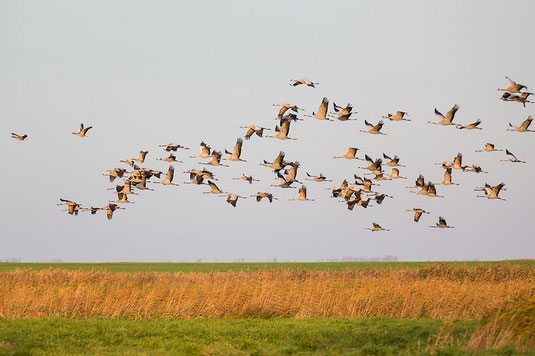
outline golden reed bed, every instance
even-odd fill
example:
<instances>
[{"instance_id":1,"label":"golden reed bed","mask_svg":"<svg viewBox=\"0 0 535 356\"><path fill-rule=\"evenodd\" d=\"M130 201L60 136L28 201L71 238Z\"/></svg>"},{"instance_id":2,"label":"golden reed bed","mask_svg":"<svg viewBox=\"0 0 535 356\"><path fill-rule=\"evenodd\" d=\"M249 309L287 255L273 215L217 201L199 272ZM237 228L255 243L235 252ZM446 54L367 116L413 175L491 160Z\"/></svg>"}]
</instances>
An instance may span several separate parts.
<instances>
[{"instance_id":1,"label":"golden reed bed","mask_svg":"<svg viewBox=\"0 0 535 356\"><path fill-rule=\"evenodd\" d=\"M303 318L308 317L361 318L382 317L413 318L421 317L440 318L480 318L490 313L502 310L512 300L532 294L535 284L535 269L529 267L501 265L470 268L433 265L419 269L391 270L314 271L263 270L252 272L172 273L112 273L100 271L33 270L20 270L0 273L0 318L76 317L90 318L95 317L113 318L124 317L137 319L165 317L180 318L289 317Z\"/></svg>"}]
</instances>

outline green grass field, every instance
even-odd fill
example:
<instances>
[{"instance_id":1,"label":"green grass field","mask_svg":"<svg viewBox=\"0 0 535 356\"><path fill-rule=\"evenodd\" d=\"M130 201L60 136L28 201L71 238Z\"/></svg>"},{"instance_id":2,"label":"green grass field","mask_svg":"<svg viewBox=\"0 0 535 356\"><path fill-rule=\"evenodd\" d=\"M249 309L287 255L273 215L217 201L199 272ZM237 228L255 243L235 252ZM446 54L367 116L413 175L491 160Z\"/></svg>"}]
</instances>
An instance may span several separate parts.
<instances>
[{"instance_id":1,"label":"green grass field","mask_svg":"<svg viewBox=\"0 0 535 356\"><path fill-rule=\"evenodd\" d=\"M267 268L272 269L282 268L292 270L298 269L327 270L360 269L381 269L390 268L394 269L407 268L417 268L438 262L299 262L277 263L266 263L262 262L256 263L137 263L131 262L109 263L18 263L4 262L0 264L0 272L13 270L18 268L21 269L30 268L37 270L52 268L53 269L58 268L68 270L103 270L111 272L197 272L254 270ZM535 260L514 260L510 261L473 261L451 262L439 262L445 264L465 266L476 266L480 264L500 264L525 265L535 267Z\"/></svg>"},{"instance_id":2,"label":"green grass field","mask_svg":"<svg viewBox=\"0 0 535 356\"><path fill-rule=\"evenodd\" d=\"M423 319L293 319L181 320L167 320L47 319L32 320L0 320L0 354L138 354L215 354L238 355L248 354L263 355L296 354L382 354L423 354L429 344L433 345L443 324L441 320ZM426 351L436 350L445 355L463 354L462 345L477 326L478 320L455 322L452 331L453 341L448 345L434 346Z\"/></svg>"}]
</instances>

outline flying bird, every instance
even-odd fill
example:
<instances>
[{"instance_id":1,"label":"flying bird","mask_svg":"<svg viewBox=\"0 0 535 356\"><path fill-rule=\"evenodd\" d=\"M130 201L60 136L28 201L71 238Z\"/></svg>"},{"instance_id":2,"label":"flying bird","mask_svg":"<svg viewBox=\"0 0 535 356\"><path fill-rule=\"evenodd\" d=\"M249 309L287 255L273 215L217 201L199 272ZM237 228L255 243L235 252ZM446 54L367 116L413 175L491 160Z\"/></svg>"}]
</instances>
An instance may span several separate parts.
<instances>
[{"instance_id":1,"label":"flying bird","mask_svg":"<svg viewBox=\"0 0 535 356\"><path fill-rule=\"evenodd\" d=\"M324 97L318 109L318 110L317 114L313 112L312 115L304 115L304 116L318 119L319 120L326 120L330 121L330 120L327 116L328 107L329 101L326 97Z\"/></svg>"},{"instance_id":2,"label":"flying bird","mask_svg":"<svg viewBox=\"0 0 535 356\"><path fill-rule=\"evenodd\" d=\"M88 137L87 134L87 133L92 127L93 126L86 127L85 128L83 123L81 123L79 127L79 131L78 132L74 132L71 134L81 137Z\"/></svg>"},{"instance_id":3,"label":"flying bird","mask_svg":"<svg viewBox=\"0 0 535 356\"><path fill-rule=\"evenodd\" d=\"M481 150L477 150L474 152L489 152L500 151L504 151L500 149L495 149L495 145L491 143L486 143L485 147Z\"/></svg>"},{"instance_id":4,"label":"flying bird","mask_svg":"<svg viewBox=\"0 0 535 356\"><path fill-rule=\"evenodd\" d=\"M390 229L385 229L383 228L378 224L374 222L372 222L373 227L372 228L368 228L367 226L366 230L369 230L374 232L381 231L390 231Z\"/></svg>"},{"instance_id":5,"label":"flying bird","mask_svg":"<svg viewBox=\"0 0 535 356\"><path fill-rule=\"evenodd\" d=\"M248 129L245 135L245 139L248 140L255 134L259 137L263 137L263 134L264 130L270 130L270 129L254 125L249 125L251 126L242 126L239 128L246 128Z\"/></svg>"},{"instance_id":6,"label":"flying bird","mask_svg":"<svg viewBox=\"0 0 535 356\"><path fill-rule=\"evenodd\" d=\"M387 118L392 121L412 121L406 118L409 116L407 113L408 112L398 111L393 115L389 113L388 112L387 116L382 116L382 118Z\"/></svg>"},{"instance_id":7,"label":"flying bird","mask_svg":"<svg viewBox=\"0 0 535 356\"><path fill-rule=\"evenodd\" d=\"M523 85L524 84L519 84L512 80L508 77L505 77L508 83L508 87L504 89L496 89L499 91L504 91L512 93L518 93L523 89L528 89L527 86Z\"/></svg>"},{"instance_id":8,"label":"flying bird","mask_svg":"<svg viewBox=\"0 0 535 356\"><path fill-rule=\"evenodd\" d=\"M293 86L304 85L315 88L315 84L316 85L320 83L309 81L311 80L303 79L299 79L297 80L291 79L289 85Z\"/></svg>"},{"instance_id":9,"label":"flying bird","mask_svg":"<svg viewBox=\"0 0 535 356\"><path fill-rule=\"evenodd\" d=\"M428 123L446 126L453 125L453 121L456 113L459 109L459 107L456 103L453 108L449 110L445 116L441 113L435 108L435 114L439 120L439 121L436 122L428 121Z\"/></svg>"},{"instance_id":10,"label":"flying bird","mask_svg":"<svg viewBox=\"0 0 535 356\"><path fill-rule=\"evenodd\" d=\"M476 130L481 130L483 129L477 126L481 124L481 120L478 119L476 122L469 124L465 125L459 124L458 123L456 127L459 129L464 129L471 130L478 129Z\"/></svg>"},{"instance_id":11,"label":"flying bird","mask_svg":"<svg viewBox=\"0 0 535 356\"><path fill-rule=\"evenodd\" d=\"M434 228L455 228L452 226L448 226L445 219L441 216L440 215L438 223L436 223L436 225L429 226L429 227Z\"/></svg>"},{"instance_id":12,"label":"flying bird","mask_svg":"<svg viewBox=\"0 0 535 356\"><path fill-rule=\"evenodd\" d=\"M420 218L421 218L422 214L431 214L423 209L419 208L412 208L414 209L409 209L405 211L414 212L414 222L419 222Z\"/></svg>"},{"instance_id":13,"label":"flying bird","mask_svg":"<svg viewBox=\"0 0 535 356\"><path fill-rule=\"evenodd\" d=\"M365 124L368 128L368 130L358 130L361 132L373 134L375 134L388 135L379 131L382 129L384 123L383 121L379 121L378 123L374 125L370 123L365 120Z\"/></svg>"},{"instance_id":14,"label":"flying bird","mask_svg":"<svg viewBox=\"0 0 535 356\"><path fill-rule=\"evenodd\" d=\"M295 199L288 199L291 201L315 201L312 199L308 199L307 196L307 190L306 186L302 185L299 190L298 195L299 196Z\"/></svg>"},{"instance_id":15,"label":"flying bird","mask_svg":"<svg viewBox=\"0 0 535 356\"><path fill-rule=\"evenodd\" d=\"M527 119L523 121L521 125L517 127L513 126L510 122L509 125L510 129L507 129L507 131L527 132L535 132L535 130L530 130L528 129L531 124L533 120L532 116L530 114Z\"/></svg>"},{"instance_id":16,"label":"flying bird","mask_svg":"<svg viewBox=\"0 0 535 356\"><path fill-rule=\"evenodd\" d=\"M20 135L15 133L11 133L11 138L13 138L19 141L23 141L27 139L28 137L28 135L24 134L26 135Z\"/></svg>"},{"instance_id":17,"label":"flying bird","mask_svg":"<svg viewBox=\"0 0 535 356\"><path fill-rule=\"evenodd\" d=\"M243 141L241 138L238 138L232 152L230 152L225 149L225 153L229 155L226 159L232 161L236 161L247 162L239 157L241 157Z\"/></svg>"},{"instance_id":18,"label":"flying bird","mask_svg":"<svg viewBox=\"0 0 535 356\"><path fill-rule=\"evenodd\" d=\"M259 192L255 195L251 195L250 197L255 197L257 202L261 202L263 198L269 199L268 200L271 204L273 200L278 200L277 198L273 197L274 196L270 193L266 192Z\"/></svg>"},{"instance_id":19,"label":"flying bird","mask_svg":"<svg viewBox=\"0 0 535 356\"><path fill-rule=\"evenodd\" d=\"M508 157L508 159L502 160L500 160L506 162L521 163L527 163L524 161L518 160L517 158L513 153L506 149L506 154Z\"/></svg>"}]
</instances>

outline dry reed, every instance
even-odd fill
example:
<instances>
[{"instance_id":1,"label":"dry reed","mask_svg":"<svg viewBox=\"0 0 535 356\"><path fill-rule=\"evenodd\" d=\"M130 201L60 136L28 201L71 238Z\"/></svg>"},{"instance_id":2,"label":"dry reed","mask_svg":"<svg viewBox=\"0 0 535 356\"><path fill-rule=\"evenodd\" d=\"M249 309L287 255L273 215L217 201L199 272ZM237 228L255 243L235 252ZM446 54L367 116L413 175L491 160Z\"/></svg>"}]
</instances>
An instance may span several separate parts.
<instances>
[{"instance_id":1,"label":"dry reed","mask_svg":"<svg viewBox=\"0 0 535 356\"><path fill-rule=\"evenodd\" d=\"M514 302L505 311L496 313L484 319L479 327L472 335L468 345L469 349L474 350L483 350L498 349L509 346L519 350L531 350L535 349L535 290L531 295Z\"/></svg>"},{"instance_id":2,"label":"dry reed","mask_svg":"<svg viewBox=\"0 0 535 356\"><path fill-rule=\"evenodd\" d=\"M174 318L305 317L363 318L380 317L413 318L422 317L451 319L462 318L480 318L490 313L500 311L512 300L529 294L535 282L535 269L521 266L487 265L473 268L434 265L414 270L348 270L344 271L274 270L198 273L112 273L100 271L32 270L19 270L0 273L0 318L79 317L129 318L138 319L164 317Z\"/></svg>"}]
</instances>

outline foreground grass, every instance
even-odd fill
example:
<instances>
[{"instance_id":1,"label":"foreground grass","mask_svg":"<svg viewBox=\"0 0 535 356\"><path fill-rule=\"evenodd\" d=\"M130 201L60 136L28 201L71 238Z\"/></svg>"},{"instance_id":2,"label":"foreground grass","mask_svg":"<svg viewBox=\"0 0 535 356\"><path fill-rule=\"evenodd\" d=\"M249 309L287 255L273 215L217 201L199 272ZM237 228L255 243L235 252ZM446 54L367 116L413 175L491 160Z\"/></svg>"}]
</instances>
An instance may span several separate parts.
<instances>
[{"instance_id":1,"label":"foreground grass","mask_svg":"<svg viewBox=\"0 0 535 356\"><path fill-rule=\"evenodd\" d=\"M434 344L443 324L441 320L423 319L250 319L216 320L203 319L185 320L158 319L152 320L67 319L53 318L52 319L0 320L0 354L103 354L108 353L131 354L256 354L261 355L296 354L415 354L440 350L441 354L465 354L462 350L470 335L478 324L478 320L454 322L448 344Z\"/></svg>"},{"instance_id":2,"label":"foreground grass","mask_svg":"<svg viewBox=\"0 0 535 356\"><path fill-rule=\"evenodd\" d=\"M349 269L353 270L368 269L404 269L409 268L414 269L437 263L435 262L314 262L262 263L135 263L131 262L109 263L20 263L0 262L0 272L31 268L34 270L49 269L82 270L101 270L111 272L212 272L243 271L248 270L253 271L261 269L277 269L281 268L289 270L305 269L314 270L342 270ZM473 261L451 262L443 262L441 263L450 266L456 266L475 267L482 264L487 264L494 265L498 264L515 265L524 265L535 267L535 260L513 260L509 261Z\"/></svg>"}]
</instances>

